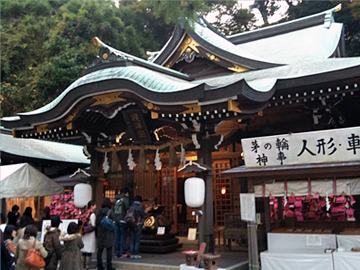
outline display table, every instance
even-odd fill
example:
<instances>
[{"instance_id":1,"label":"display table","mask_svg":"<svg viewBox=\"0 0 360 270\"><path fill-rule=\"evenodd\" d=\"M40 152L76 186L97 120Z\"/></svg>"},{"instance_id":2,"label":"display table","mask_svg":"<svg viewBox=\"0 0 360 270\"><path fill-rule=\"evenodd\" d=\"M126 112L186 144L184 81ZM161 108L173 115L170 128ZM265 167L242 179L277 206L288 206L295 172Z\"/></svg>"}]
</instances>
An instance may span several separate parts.
<instances>
[{"instance_id":1,"label":"display table","mask_svg":"<svg viewBox=\"0 0 360 270\"><path fill-rule=\"evenodd\" d=\"M334 263L334 269L337 270L347 270L360 269L360 252L354 252L350 250L353 248L360 247L360 235L351 234L347 235L346 234L336 235L337 239L337 244L339 249L340 248L344 249L344 251L337 251L333 253Z\"/></svg>"},{"instance_id":2,"label":"display table","mask_svg":"<svg viewBox=\"0 0 360 270\"><path fill-rule=\"evenodd\" d=\"M345 249L345 251L341 252L337 251L333 253L334 265L334 270L351 270L360 269L360 252L354 252L350 250L352 249Z\"/></svg>"},{"instance_id":3,"label":"display table","mask_svg":"<svg viewBox=\"0 0 360 270\"><path fill-rule=\"evenodd\" d=\"M337 246L339 247L343 247L348 250L351 250L351 248L358 247L360 247L360 235L338 235L336 236L337 240ZM357 255L360 256L360 254Z\"/></svg>"},{"instance_id":4,"label":"display table","mask_svg":"<svg viewBox=\"0 0 360 270\"><path fill-rule=\"evenodd\" d=\"M279 252L291 250L295 250L298 252L305 252L305 253L314 251L314 253L318 251L323 253L325 249L336 249L336 235L328 234L311 234L299 233L301 234L293 233L267 233L268 243L268 252Z\"/></svg>"},{"instance_id":5,"label":"display table","mask_svg":"<svg viewBox=\"0 0 360 270\"><path fill-rule=\"evenodd\" d=\"M324 253L324 251L320 251L316 252L313 251L309 252L302 251L301 253L294 250L290 250L288 251L275 252L271 252L265 251L260 253L261 265L261 269L264 270L322 270L326 269L330 270L334 269L333 260L333 253ZM356 267L351 269L357 269ZM338 268L341 269L346 269L344 268Z\"/></svg>"}]
</instances>

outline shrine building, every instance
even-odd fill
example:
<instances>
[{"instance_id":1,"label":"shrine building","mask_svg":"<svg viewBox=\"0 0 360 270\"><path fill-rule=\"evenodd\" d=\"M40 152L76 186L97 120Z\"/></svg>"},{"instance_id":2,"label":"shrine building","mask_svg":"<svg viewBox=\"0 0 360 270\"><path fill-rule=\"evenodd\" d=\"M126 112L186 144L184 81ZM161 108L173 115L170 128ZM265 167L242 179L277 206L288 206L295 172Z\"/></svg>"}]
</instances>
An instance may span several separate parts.
<instances>
[{"instance_id":1,"label":"shrine building","mask_svg":"<svg viewBox=\"0 0 360 270\"><path fill-rule=\"evenodd\" d=\"M199 15L193 29L189 30L179 24L168 41L158 52L151 52L148 60L141 59L111 47L95 37L92 42L99 47L99 55L85 71L85 75L74 82L49 104L36 110L2 118L2 124L5 128L12 129L14 137L63 142L84 146L84 152L91 160L92 183L96 201L99 205L104 196L112 198L124 187L130 187L133 195L141 195L149 204L166 205L163 214L172 221L172 232L185 236L188 228L196 226L192 209L186 206L184 200L184 181L197 173L177 171L190 160L213 168L212 180L206 181L206 220L211 220L206 229L207 236L212 237L213 229L224 225L224 218L227 213L240 213L239 193L249 191L255 186L271 178L271 167L246 170L244 166L242 139L274 135L358 127L360 123L360 57L345 57L343 24L335 22L333 13L340 8L336 7L330 10L299 19L231 36L224 36ZM301 173L306 179L333 175L346 170L348 177L359 177L360 162L355 160L352 167L335 163L336 170L318 169ZM236 178L231 178L222 172L233 168ZM286 177L297 179L295 171L290 168ZM262 173L259 182L253 181L260 169Z\"/></svg>"}]
</instances>

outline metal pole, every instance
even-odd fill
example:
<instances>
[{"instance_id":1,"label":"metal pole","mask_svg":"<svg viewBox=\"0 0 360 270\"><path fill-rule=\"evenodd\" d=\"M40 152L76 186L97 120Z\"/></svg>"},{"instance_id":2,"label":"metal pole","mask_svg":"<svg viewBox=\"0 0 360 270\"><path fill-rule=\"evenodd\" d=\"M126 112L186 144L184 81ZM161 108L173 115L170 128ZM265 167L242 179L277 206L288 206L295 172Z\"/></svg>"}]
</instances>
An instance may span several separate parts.
<instances>
[{"instance_id":1,"label":"metal pole","mask_svg":"<svg viewBox=\"0 0 360 270\"><path fill-rule=\"evenodd\" d=\"M257 234L257 224L254 222L248 222L247 226L248 236L248 247L249 253L248 251L249 257L249 270L260 270L258 253Z\"/></svg>"},{"instance_id":2,"label":"metal pole","mask_svg":"<svg viewBox=\"0 0 360 270\"><path fill-rule=\"evenodd\" d=\"M247 225L247 230L248 246L248 258L249 270L252 270L252 247L251 232L250 223L248 220Z\"/></svg>"},{"instance_id":3,"label":"metal pole","mask_svg":"<svg viewBox=\"0 0 360 270\"><path fill-rule=\"evenodd\" d=\"M204 232L205 228L205 224L204 211L204 205L202 205L200 209L201 209L202 214L199 214L198 217L198 231L199 235L198 242L198 249L200 249L201 243L203 243L205 240Z\"/></svg>"}]
</instances>

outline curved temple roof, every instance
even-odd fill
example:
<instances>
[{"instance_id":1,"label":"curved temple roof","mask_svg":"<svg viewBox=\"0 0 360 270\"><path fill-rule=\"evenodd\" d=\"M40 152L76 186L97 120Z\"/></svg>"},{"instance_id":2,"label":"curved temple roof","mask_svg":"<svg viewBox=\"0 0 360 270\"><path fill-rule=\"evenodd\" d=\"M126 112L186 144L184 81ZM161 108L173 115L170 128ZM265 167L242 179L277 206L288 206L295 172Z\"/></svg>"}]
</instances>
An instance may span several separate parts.
<instances>
[{"instance_id":1,"label":"curved temple roof","mask_svg":"<svg viewBox=\"0 0 360 270\"><path fill-rule=\"evenodd\" d=\"M298 20L294 23L285 23L285 28L281 25L271 27L271 32L278 28L283 29L273 37L268 36L267 30L258 30L259 33L263 32L267 38L254 38L250 41L236 45L231 43L231 38L226 39L208 27L206 22L199 20L194 30L186 33L201 46L211 52L225 58L230 56L240 63L250 65L253 70L240 73L234 73L220 74L205 78L192 79L186 74L162 66L184 38L184 31L177 27L172 38L152 62L144 60L117 50L103 43L98 38L93 41L101 47L99 59L87 69L87 74L80 78L72 84L59 96L55 100L43 107L31 112L19 113L17 117L10 117L2 118L3 125L9 128L26 129L32 126L51 122L66 116L74 106L84 99L98 95L111 93L124 92L138 97L145 102L166 106L192 104L216 104L230 100L239 100L238 109L245 113L253 113L264 108L276 91L286 90L318 84L331 82L335 85L340 80L354 79L360 76L360 57L352 58L328 58L338 46L341 33L342 26L332 22L328 15L332 15L333 10ZM296 38L305 38L308 30L328 43L324 45L320 40L311 52L305 50L301 51L301 47L294 47L289 43ZM289 50L285 51L282 59L280 53L272 55L268 52L272 45L268 39L273 39L278 41L283 38ZM269 46L264 50L251 49L250 44L263 47L264 42L269 42ZM308 25L297 30L292 26L304 22ZM311 55L322 48L323 52L315 57ZM288 61L285 65L274 64L274 59L278 62ZM329 22L324 22L324 18L328 18ZM293 60L289 60L291 53Z\"/></svg>"},{"instance_id":2,"label":"curved temple roof","mask_svg":"<svg viewBox=\"0 0 360 270\"><path fill-rule=\"evenodd\" d=\"M342 24L334 23L333 13L341 9L341 4L332 9L313 15L288 22L270 26L255 30L234 35L226 38L213 29L205 19L200 16L195 24L194 30L187 33L202 46L206 48L217 56L230 60L239 65L247 66L251 69L255 69L271 67L298 62L306 59L310 60L312 59L319 60L328 58L333 56L341 42L341 37L343 28ZM174 51L184 37L185 30L179 26L169 41L154 58L152 56L152 62L159 64L164 65L169 57ZM340 54L343 55L343 47Z\"/></svg>"}]
</instances>

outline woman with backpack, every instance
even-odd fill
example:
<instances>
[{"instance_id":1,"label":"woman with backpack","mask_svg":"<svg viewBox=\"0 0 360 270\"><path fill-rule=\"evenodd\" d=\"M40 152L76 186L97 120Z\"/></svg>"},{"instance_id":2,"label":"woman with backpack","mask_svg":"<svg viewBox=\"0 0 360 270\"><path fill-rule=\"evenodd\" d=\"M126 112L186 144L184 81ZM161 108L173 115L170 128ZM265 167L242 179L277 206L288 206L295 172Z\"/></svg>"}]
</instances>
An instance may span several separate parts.
<instances>
[{"instance_id":1,"label":"woman with backpack","mask_svg":"<svg viewBox=\"0 0 360 270\"><path fill-rule=\"evenodd\" d=\"M151 206L149 206L144 210L141 204L142 200L141 196L138 195L134 197L134 201L132 205L130 206L129 211L133 208L134 213L135 225L134 227L129 229L130 236L131 240L130 245L130 258L133 259L140 259L141 257L139 254L140 240L142 232L142 222L146 214L151 208Z\"/></svg>"},{"instance_id":2,"label":"woman with backpack","mask_svg":"<svg viewBox=\"0 0 360 270\"><path fill-rule=\"evenodd\" d=\"M46 258L48 254L48 253L40 241L36 240L37 230L35 226L33 225L27 225L25 228L24 235L23 239L20 239L17 245L15 256L16 260L17 258L15 270L32 270L32 268L25 265L25 258L29 249L29 248L33 247L40 252L42 258Z\"/></svg>"},{"instance_id":3,"label":"woman with backpack","mask_svg":"<svg viewBox=\"0 0 360 270\"><path fill-rule=\"evenodd\" d=\"M116 270L112 266L112 250L114 245L115 235L115 230L110 231L101 224L103 219L107 217L114 221L114 215L111 209L112 205L110 198L104 198L101 207L96 216L96 220L97 234L97 266L98 270L102 270L102 253L104 249L106 249L107 255L107 259L106 270Z\"/></svg>"}]
</instances>

